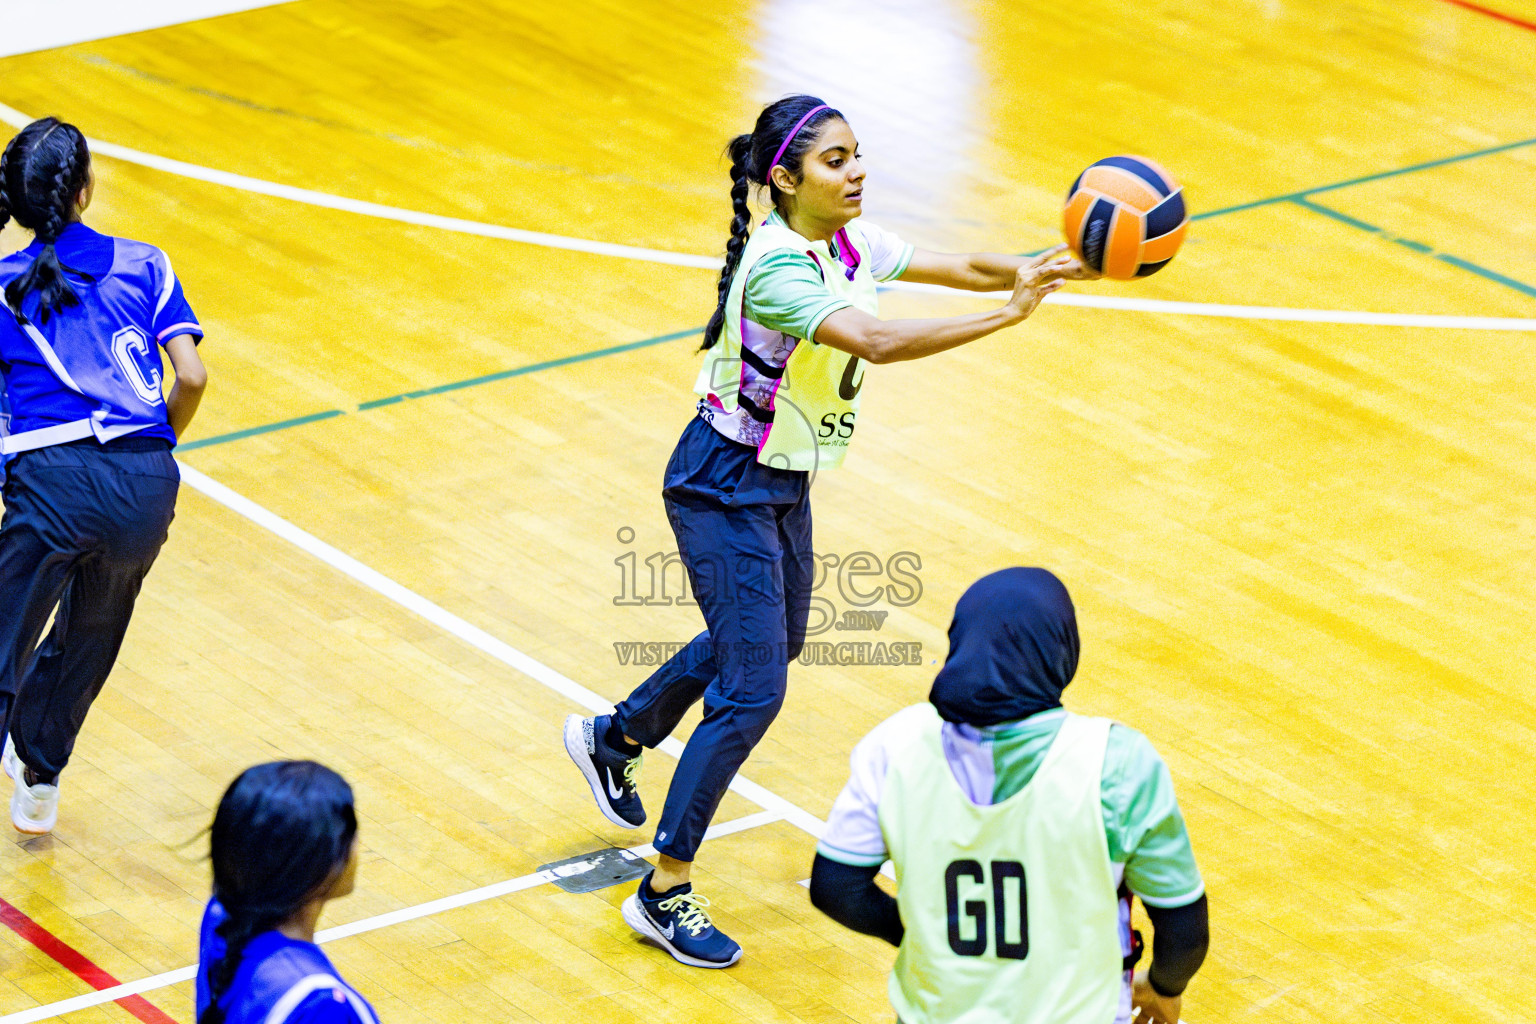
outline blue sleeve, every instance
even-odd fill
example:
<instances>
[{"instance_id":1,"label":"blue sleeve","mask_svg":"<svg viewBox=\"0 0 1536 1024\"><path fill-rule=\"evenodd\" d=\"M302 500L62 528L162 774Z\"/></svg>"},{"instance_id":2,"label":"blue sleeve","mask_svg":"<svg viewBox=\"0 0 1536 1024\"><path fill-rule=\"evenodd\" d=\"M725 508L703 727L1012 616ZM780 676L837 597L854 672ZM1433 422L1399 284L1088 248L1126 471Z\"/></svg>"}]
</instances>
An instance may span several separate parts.
<instances>
[{"instance_id":1,"label":"blue sleeve","mask_svg":"<svg viewBox=\"0 0 1536 1024\"><path fill-rule=\"evenodd\" d=\"M187 333L200 341L203 336L203 332L195 314L186 299L180 281L176 276L167 257L162 253L158 253L161 262L155 292L155 310L152 320L152 331L158 344L163 345L173 337Z\"/></svg>"}]
</instances>

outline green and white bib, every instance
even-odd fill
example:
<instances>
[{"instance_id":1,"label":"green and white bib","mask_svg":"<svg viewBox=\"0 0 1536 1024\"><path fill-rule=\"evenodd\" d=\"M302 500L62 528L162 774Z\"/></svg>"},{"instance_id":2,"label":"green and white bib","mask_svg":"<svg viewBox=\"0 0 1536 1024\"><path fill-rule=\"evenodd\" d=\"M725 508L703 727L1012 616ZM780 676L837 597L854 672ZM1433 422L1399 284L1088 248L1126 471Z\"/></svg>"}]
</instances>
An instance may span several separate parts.
<instances>
[{"instance_id":1,"label":"green and white bib","mask_svg":"<svg viewBox=\"0 0 1536 1024\"><path fill-rule=\"evenodd\" d=\"M837 255L825 241L808 241L773 214L751 234L728 290L724 331L715 346L707 351L696 384L701 415L726 437L756 447L758 462L783 469L809 471L841 465L855 428L864 369L858 357L755 322L746 315L746 289L755 267L772 253L803 253L814 261L825 289L821 315L851 305L875 316L878 311L876 260L871 258L872 243L895 239L876 229L867 231L854 222L836 235ZM879 260L898 275L911 257L908 245L898 268L890 259Z\"/></svg>"},{"instance_id":2,"label":"green and white bib","mask_svg":"<svg viewBox=\"0 0 1536 1024\"><path fill-rule=\"evenodd\" d=\"M890 745L904 754L889 765L878 819L898 878L898 901L906 932L890 981L890 998L903 1024L1112 1024L1119 1010L1122 984L1119 908L1100 801L1101 773L1111 722L1069 714L1034 776L1016 794L987 807L972 802L957 783L943 750L941 720L933 706L924 703L901 712L886 725L904 736Z\"/></svg>"}]
</instances>

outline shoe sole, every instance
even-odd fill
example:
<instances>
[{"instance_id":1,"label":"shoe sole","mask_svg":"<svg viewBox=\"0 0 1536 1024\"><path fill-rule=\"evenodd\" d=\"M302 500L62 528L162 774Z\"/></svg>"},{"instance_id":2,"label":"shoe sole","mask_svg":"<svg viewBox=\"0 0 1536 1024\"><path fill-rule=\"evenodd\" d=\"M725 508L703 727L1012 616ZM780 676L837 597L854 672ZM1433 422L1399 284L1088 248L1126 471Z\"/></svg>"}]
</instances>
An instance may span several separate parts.
<instances>
[{"instance_id":1,"label":"shoe sole","mask_svg":"<svg viewBox=\"0 0 1536 1024\"><path fill-rule=\"evenodd\" d=\"M57 821L57 810L51 819L45 824L18 815L15 807L13 798L11 809L11 815L13 826L19 833L35 836L50 834Z\"/></svg>"},{"instance_id":2,"label":"shoe sole","mask_svg":"<svg viewBox=\"0 0 1536 1024\"><path fill-rule=\"evenodd\" d=\"M673 946L640 906L638 894L633 894L624 901L621 907L622 916L628 925L639 934L657 944L676 960L685 965L708 969L722 969L733 965L741 959L742 951L739 947L733 957L727 962L706 961L683 953Z\"/></svg>"},{"instance_id":3,"label":"shoe sole","mask_svg":"<svg viewBox=\"0 0 1536 1024\"><path fill-rule=\"evenodd\" d=\"M604 783L587 749L581 716L572 714L566 719L563 732L564 745L569 757L582 773L588 783L598 808L605 818L614 824L627 829L639 829L645 822L632 823L619 816L608 802Z\"/></svg>"}]
</instances>

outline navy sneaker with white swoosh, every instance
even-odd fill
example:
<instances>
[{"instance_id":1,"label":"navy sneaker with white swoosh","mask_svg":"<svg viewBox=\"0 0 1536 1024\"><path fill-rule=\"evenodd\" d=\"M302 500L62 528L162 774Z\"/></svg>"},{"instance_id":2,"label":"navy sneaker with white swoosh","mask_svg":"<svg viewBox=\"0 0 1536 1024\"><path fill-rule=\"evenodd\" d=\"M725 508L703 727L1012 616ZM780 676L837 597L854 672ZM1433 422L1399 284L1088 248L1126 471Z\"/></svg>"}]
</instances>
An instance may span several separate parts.
<instances>
[{"instance_id":1,"label":"navy sneaker with white swoosh","mask_svg":"<svg viewBox=\"0 0 1536 1024\"><path fill-rule=\"evenodd\" d=\"M585 718L572 714L565 720L564 742L567 753L584 775L601 812L609 821L626 828L637 828L644 824L646 815L637 790L638 774L644 755L630 757L610 747L604 740L611 716Z\"/></svg>"},{"instance_id":2,"label":"navy sneaker with white swoosh","mask_svg":"<svg viewBox=\"0 0 1536 1024\"><path fill-rule=\"evenodd\" d=\"M646 875L636 893L625 900L621 909L625 921L636 931L659 945L678 961L691 966L716 969L731 966L742 958L741 946L714 927L705 908L710 905L707 898L693 892L690 883L657 895L650 887L651 875Z\"/></svg>"}]
</instances>

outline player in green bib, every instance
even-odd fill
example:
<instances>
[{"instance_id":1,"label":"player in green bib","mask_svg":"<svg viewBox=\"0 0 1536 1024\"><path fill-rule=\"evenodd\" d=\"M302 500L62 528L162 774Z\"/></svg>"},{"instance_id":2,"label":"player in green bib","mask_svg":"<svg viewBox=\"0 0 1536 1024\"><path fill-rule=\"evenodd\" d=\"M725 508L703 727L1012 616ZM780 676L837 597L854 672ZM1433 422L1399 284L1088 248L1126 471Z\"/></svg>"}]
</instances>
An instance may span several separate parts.
<instances>
[{"instance_id":1,"label":"player in green bib","mask_svg":"<svg viewBox=\"0 0 1536 1024\"><path fill-rule=\"evenodd\" d=\"M859 219L865 183L854 134L842 115L812 96L790 96L765 108L752 131L730 143L734 218L715 311L704 334L704 359L695 387L699 403L667 466L663 489L667 515L708 629L643 683L609 715L568 719L563 740L603 813L613 824L634 829L647 821L636 785L642 748L656 746L671 734L689 708L702 700L705 711L676 768L656 832L657 868L622 907L626 922L685 964L726 967L741 957L741 946L715 929L689 878L695 853L731 780L778 713L786 692L788 667L803 645L815 570L808 489L816 471L840 465L855 432L864 365L930 356L1019 323L1066 279L1091 276L1077 260L1056 251L1034 258L989 254L948 255L921 250ZM948 318L882 321L878 318L877 283L897 278L979 291L1013 289L1010 300L994 310ZM753 229L748 199L754 185L765 188L773 211Z\"/></svg>"},{"instance_id":2,"label":"player in green bib","mask_svg":"<svg viewBox=\"0 0 1536 1024\"><path fill-rule=\"evenodd\" d=\"M852 776L834 806L813 866L811 900L837 921L900 946L888 992L902 1024L1158 1024L1178 1024L1182 992L1203 960L1209 936L1205 895L1167 769L1145 736L1115 722L1070 714L1059 700L1076 667L1079 645L1073 606L1062 582L1044 569L1009 569L988 575L961 596L950 631L951 651L926 703L903 710L870 732L852 754ZM1156 930L1150 968L1132 973L1141 948L1129 920L1132 895L1141 899ZM886 859L894 863L899 893L894 900L873 882Z\"/></svg>"}]
</instances>

